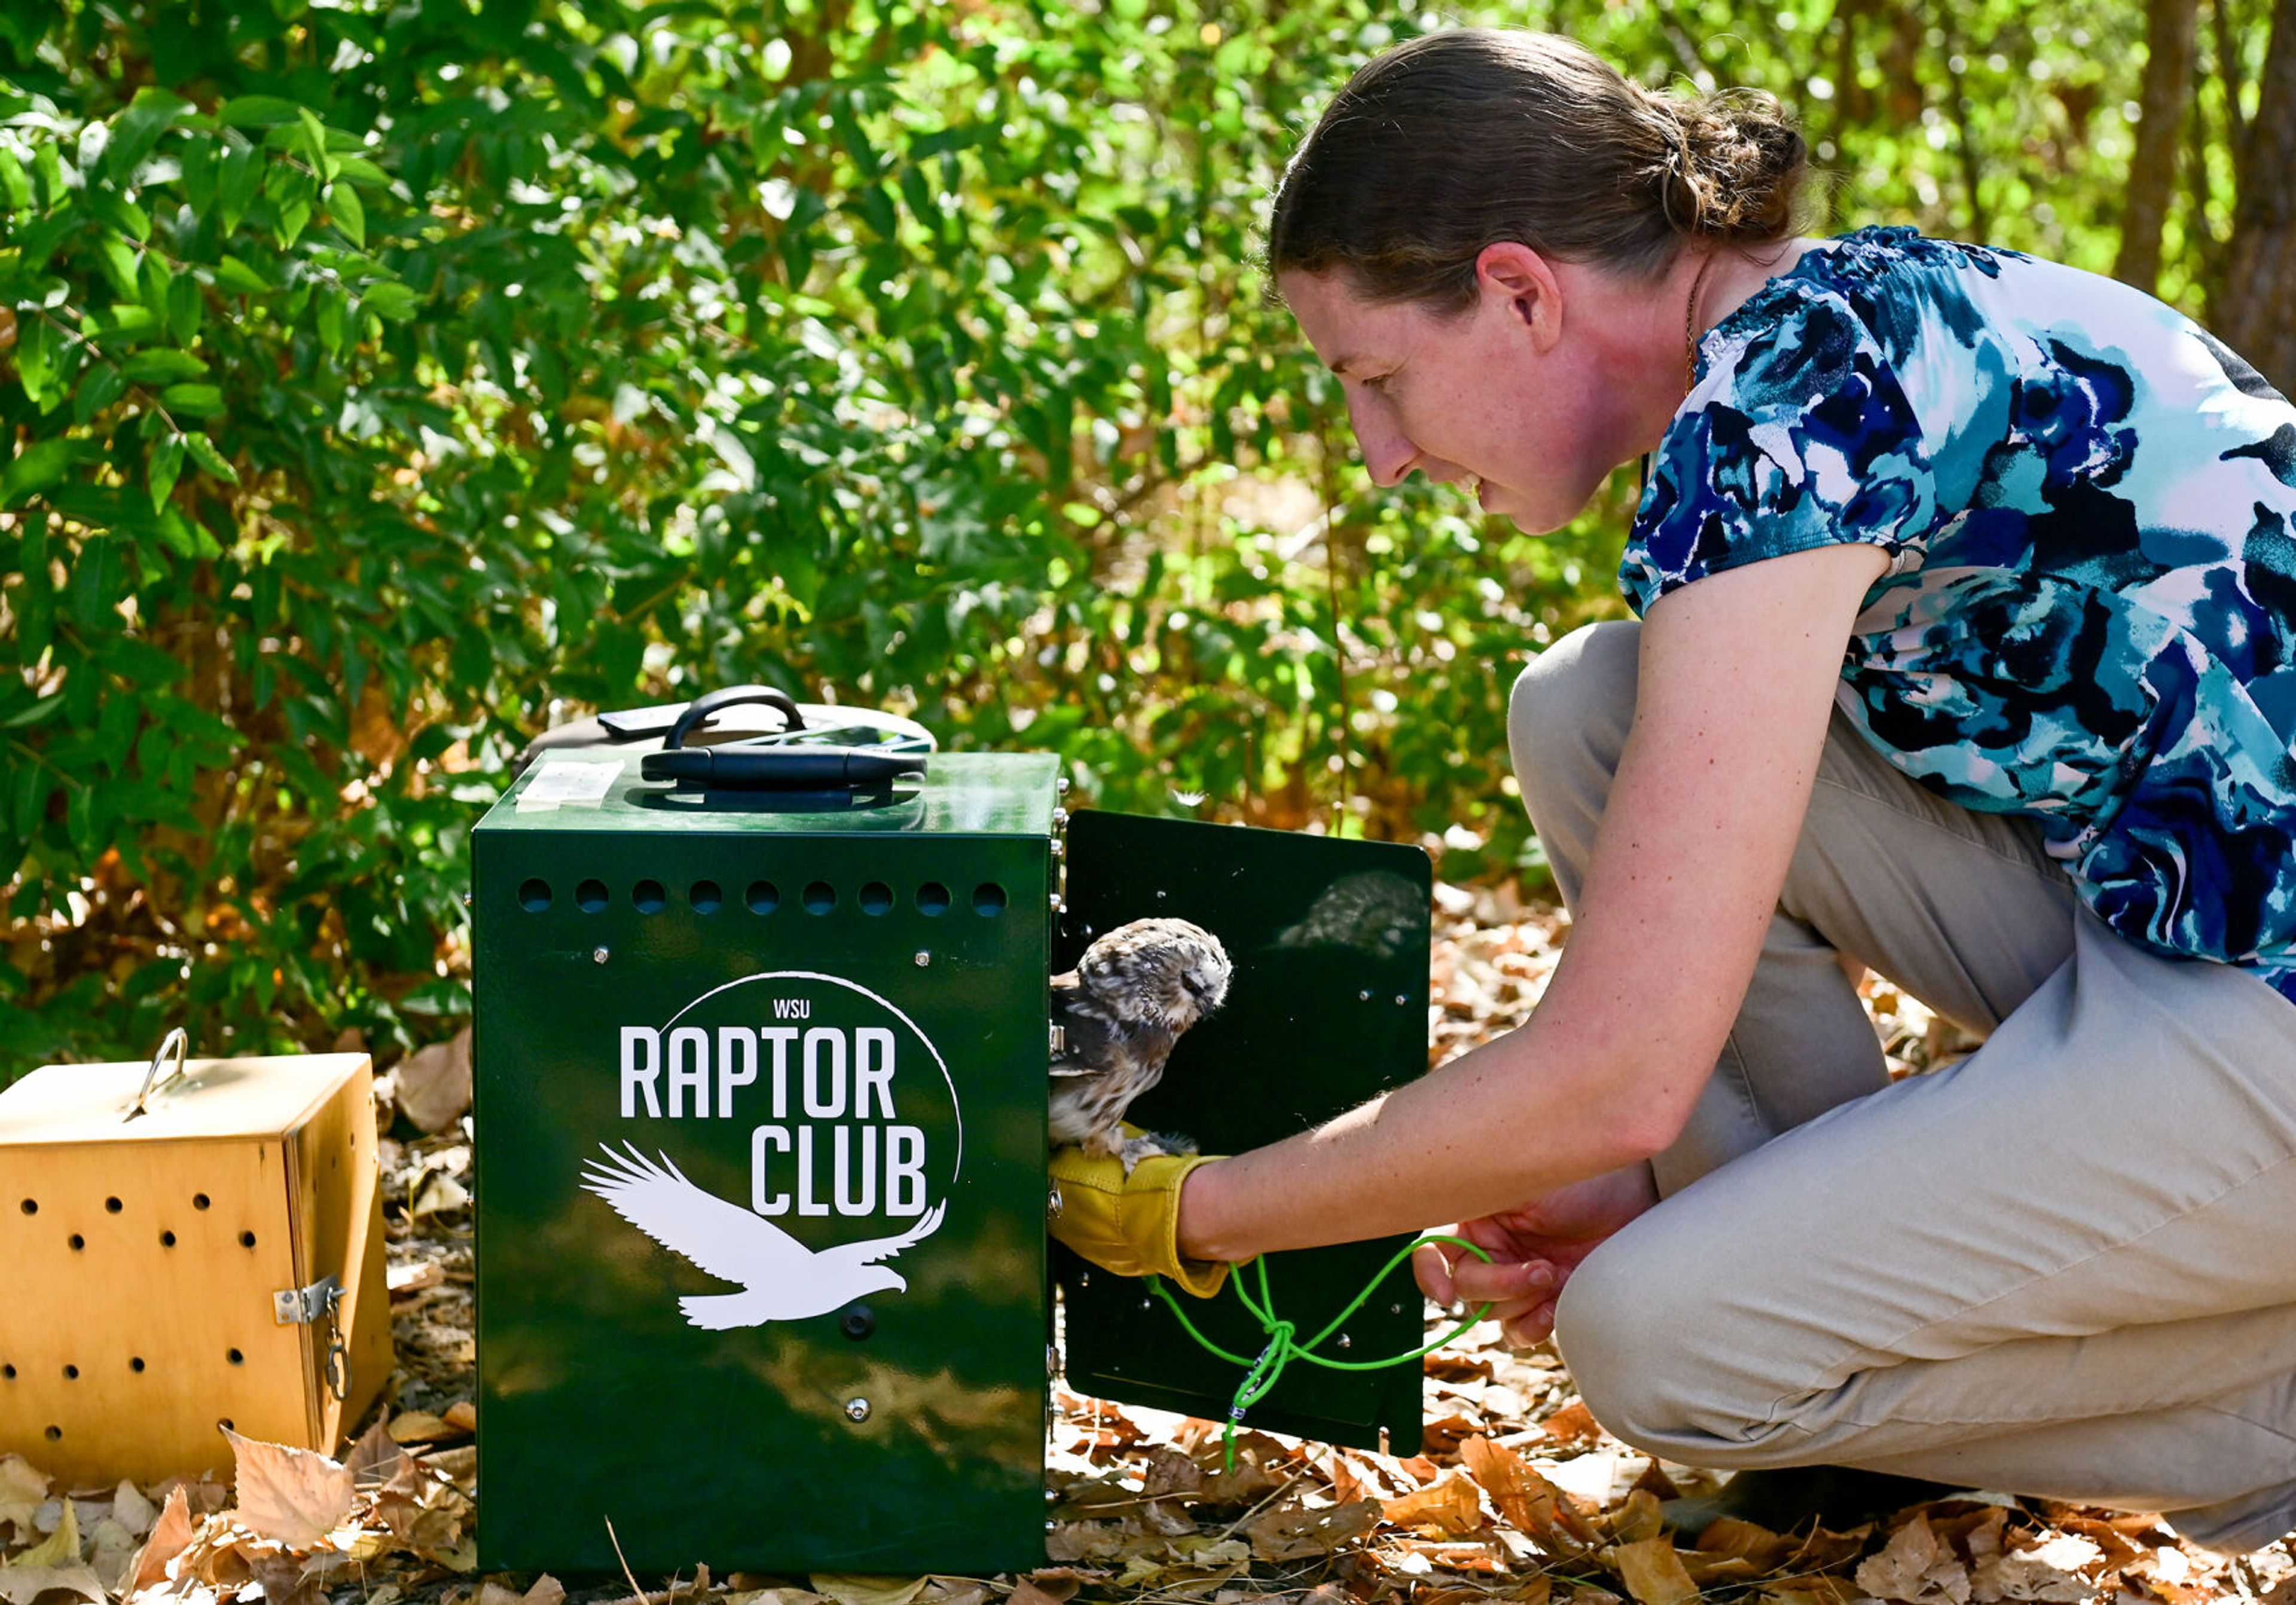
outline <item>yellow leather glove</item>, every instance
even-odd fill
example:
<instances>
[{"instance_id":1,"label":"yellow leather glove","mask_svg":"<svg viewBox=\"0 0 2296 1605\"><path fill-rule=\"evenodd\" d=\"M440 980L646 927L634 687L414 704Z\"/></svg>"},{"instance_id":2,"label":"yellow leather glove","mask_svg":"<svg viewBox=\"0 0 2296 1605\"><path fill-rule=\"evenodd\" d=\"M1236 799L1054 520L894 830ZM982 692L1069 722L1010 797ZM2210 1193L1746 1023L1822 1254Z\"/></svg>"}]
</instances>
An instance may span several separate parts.
<instances>
[{"instance_id":1,"label":"yellow leather glove","mask_svg":"<svg viewBox=\"0 0 2296 1605\"><path fill-rule=\"evenodd\" d=\"M1119 1157L1098 1158L1071 1144L1053 1151L1047 1220L1050 1234L1082 1257L1106 1270L1126 1276L1161 1275L1195 1298L1210 1298L1218 1291L1231 1267L1227 1263L1182 1258L1177 1242L1180 1192L1186 1175L1212 1155L1155 1155L1140 1160L1128 1178ZM1137 1128L1125 1126L1128 1137L1141 1134Z\"/></svg>"}]
</instances>

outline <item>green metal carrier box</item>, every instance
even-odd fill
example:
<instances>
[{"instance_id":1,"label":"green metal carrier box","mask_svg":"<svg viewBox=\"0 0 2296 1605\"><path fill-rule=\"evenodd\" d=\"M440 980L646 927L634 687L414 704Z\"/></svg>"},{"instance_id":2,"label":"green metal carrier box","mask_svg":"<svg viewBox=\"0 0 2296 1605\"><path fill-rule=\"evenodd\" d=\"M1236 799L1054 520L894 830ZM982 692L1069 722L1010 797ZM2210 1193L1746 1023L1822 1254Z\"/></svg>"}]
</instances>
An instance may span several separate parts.
<instances>
[{"instance_id":1,"label":"green metal carrier box","mask_svg":"<svg viewBox=\"0 0 2296 1605\"><path fill-rule=\"evenodd\" d=\"M1136 1118L1225 1152L1287 1134L1422 1071L1425 1059L1428 860L1416 848L1059 809L1054 756L938 754L922 781L871 800L680 790L641 780L636 754L589 749L544 756L474 831L480 1558L485 1568L599 1568L632 1567L980 1573L1040 1565L1053 1276L1065 1284L1068 1375L1080 1391L1218 1416L1235 1371L1196 1349L1138 1287L1051 1253L1045 1233L1049 978L1099 931L1150 913L1189 917L1221 936L1236 967L1226 1008L1188 1034ZM1365 1374L1292 1368L1251 1424L1413 1453L1419 1444L1419 1368ZM1396 1247L1392 1240L1272 1258L1275 1298L1305 1330L1340 1309ZM1406 1352L1420 1341L1420 1299L1400 1277L1349 1328L1356 1356ZM1215 1342L1257 1353L1257 1331L1225 1297L1198 1315Z\"/></svg>"}]
</instances>

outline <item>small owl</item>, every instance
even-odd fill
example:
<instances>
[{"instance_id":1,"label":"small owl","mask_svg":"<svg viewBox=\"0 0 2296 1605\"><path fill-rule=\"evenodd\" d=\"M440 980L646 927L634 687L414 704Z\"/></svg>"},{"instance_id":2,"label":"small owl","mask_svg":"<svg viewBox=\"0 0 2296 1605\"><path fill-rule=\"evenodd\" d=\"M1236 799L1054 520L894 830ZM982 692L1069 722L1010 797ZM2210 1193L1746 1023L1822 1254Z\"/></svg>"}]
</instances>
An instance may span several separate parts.
<instances>
[{"instance_id":1,"label":"small owl","mask_svg":"<svg viewBox=\"0 0 2296 1605\"><path fill-rule=\"evenodd\" d=\"M1136 920L1101 936L1086 949L1075 970L1052 979L1052 1020L1062 1031L1062 1046L1051 1062L1050 1134L1055 1145L1075 1142L1095 1156L1119 1155L1127 1175L1151 1154L1194 1152L1188 1139L1146 1135L1127 1141L1119 1128L1132 1101L1156 1085L1178 1036L1223 1003L1231 972L1231 963L1217 937L1192 923L1175 918Z\"/></svg>"}]
</instances>

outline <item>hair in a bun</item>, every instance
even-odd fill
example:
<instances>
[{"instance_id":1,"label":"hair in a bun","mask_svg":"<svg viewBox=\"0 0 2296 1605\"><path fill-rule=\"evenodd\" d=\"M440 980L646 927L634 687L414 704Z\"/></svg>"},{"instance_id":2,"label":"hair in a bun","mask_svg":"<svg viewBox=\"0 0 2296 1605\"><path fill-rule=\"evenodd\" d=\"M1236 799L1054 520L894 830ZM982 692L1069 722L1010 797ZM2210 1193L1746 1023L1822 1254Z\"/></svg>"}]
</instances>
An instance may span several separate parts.
<instances>
[{"instance_id":1,"label":"hair in a bun","mask_svg":"<svg viewBox=\"0 0 2296 1605\"><path fill-rule=\"evenodd\" d=\"M1271 210L1270 272L1343 270L1373 299L1461 309L1473 299L1476 259L1486 246L1505 241L1641 278L1662 273L1686 245L1759 247L1788 240L1800 229L1809 157L1803 138L1771 95L1737 89L1690 99L1643 89L1572 40L1522 29L1458 29L1431 34L1386 52L1359 70L1330 105L1287 167Z\"/></svg>"}]
</instances>

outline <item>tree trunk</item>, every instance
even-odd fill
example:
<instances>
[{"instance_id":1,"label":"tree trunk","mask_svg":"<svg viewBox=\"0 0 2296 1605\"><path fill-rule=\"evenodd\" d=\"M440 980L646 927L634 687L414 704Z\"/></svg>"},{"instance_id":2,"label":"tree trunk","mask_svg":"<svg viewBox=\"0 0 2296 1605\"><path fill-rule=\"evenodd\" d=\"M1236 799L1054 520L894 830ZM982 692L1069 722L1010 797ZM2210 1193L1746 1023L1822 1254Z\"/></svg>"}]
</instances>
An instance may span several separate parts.
<instances>
[{"instance_id":1,"label":"tree trunk","mask_svg":"<svg viewBox=\"0 0 2296 1605\"><path fill-rule=\"evenodd\" d=\"M2239 154L2237 201L2221 301L2211 317L2217 333L2284 393L2296 392L2296 0L2276 0L2271 36L2261 79L2258 107Z\"/></svg>"},{"instance_id":2,"label":"tree trunk","mask_svg":"<svg viewBox=\"0 0 2296 1605\"><path fill-rule=\"evenodd\" d=\"M2160 268L2162 228L2175 197L2180 138L2195 71L2198 0L2147 0L2147 53L2136 151L2131 163L2121 242L2114 269L2116 277L2149 292L2156 288Z\"/></svg>"}]
</instances>

